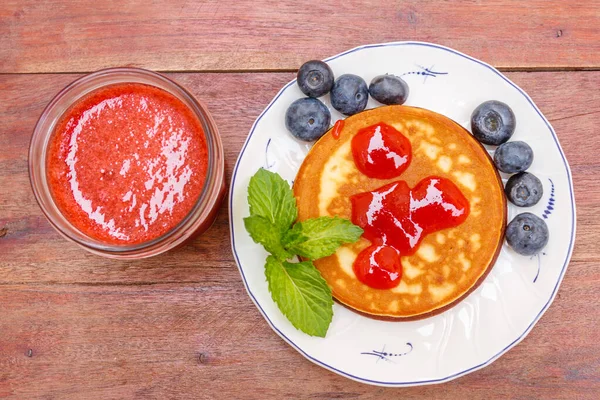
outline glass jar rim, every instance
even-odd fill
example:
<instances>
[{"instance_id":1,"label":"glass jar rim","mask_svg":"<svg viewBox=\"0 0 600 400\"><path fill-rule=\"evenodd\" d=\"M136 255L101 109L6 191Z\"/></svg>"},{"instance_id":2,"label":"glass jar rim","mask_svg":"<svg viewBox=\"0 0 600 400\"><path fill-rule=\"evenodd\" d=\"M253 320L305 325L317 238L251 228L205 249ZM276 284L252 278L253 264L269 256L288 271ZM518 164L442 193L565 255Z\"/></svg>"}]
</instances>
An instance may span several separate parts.
<instances>
[{"instance_id":1,"label":"glass jar rim","mask_svg":"<svg viewBox=\"0 0 600 400\"><path fill-rule=\"evenodd\" d=\"M223 150L216 125L205 106L184 88L177 83L161 74L140 68L124 67L103 69L83 76L72 82L56 94L43 111L36 124L30 143L28 158L30 183L37 202L43 213L51 224L61 235L94 253L128 258L148 256L158 254L178 245L193 234L195 226L202 215L208 212L222 189L224 177ZM200 195L187 215L172 228L160 236L141 243L123 245L106 243L86 235L69 221L58 208L47 188L46 166L47 148L53 134L57 122L72 105L89 93L100 88L120 83L139 83L153 86L166 91L174 96L189 108L201 124L207 145L208 164L207 173ZM37 145L40 141L43 146L41 160L36 159ZM48 201L54 207L53 211L47 208ZM53 113L57 113L53 120L47 124ZM62 218L56 218L57 211ZM68 95L75 95L71 100ZM156 252L152 250L163 248Z\"/></svg>"}]
</instances>

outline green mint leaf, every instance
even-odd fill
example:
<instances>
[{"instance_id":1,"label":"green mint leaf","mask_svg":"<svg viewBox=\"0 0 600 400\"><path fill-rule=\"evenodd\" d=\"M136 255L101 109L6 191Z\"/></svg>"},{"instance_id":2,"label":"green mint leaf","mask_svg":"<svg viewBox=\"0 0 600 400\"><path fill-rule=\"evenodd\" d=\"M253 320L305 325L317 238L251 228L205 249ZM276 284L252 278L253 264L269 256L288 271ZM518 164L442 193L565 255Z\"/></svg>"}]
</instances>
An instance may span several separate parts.
<instances>
[{"instance_id":1,"label":"green mint leaf","mask_svg":"<svg viewBox=\"0 0 600 400\"><path fill-rule=\"evenodd\" d=\"M250 179L248 190L248 199L251 216L260 216L265 218L274 225L283 233L293 224L297 217L296 200L288 183L276 173L272 173L262 168Z\"/></svg>"},{"instance_id":2,"label":"green mint leaf","mask_svg":"<svg viewBox=\"0 0 600 400\"><path fill-rule=\"evenodd\" d=\"M312 336L325 337L333 316L333 302L330 288L310 261L296 263L282 262L270 255L266 260L265 271L269 290L273 299L281 311L292 324L296 328Z\"/></svg>"},{"instance_id":3,"label":"green mint leaf","mask_svg":"<svg viewBox=\"0 0 600 400\"><path fill-rule=\"evenodd\" d=\"M246 229L254 241L263 245L265 249L276 257L281 260L285 260L292 257L293 255L285 250L281 243L281 234L279 228L274 225L267 219L258 215L254 215L246 218L244 218L244 224Z\"/></svg>"},{"instance_id":4,"label":"green mint leaf","mask_svg":"<svg viewBox=\"0 0 600 400\"><path fill-rule=\"evenodd\" d=\"M329 217L325 216L306 220L295 224L292 229L285 233L283 237L283 246L290 252L313 260L328 256L334 253L342 243L352 243L358 240L364 231L361 228L351 223L351 221L337 217Z\"/></svg>"}]
</instances>

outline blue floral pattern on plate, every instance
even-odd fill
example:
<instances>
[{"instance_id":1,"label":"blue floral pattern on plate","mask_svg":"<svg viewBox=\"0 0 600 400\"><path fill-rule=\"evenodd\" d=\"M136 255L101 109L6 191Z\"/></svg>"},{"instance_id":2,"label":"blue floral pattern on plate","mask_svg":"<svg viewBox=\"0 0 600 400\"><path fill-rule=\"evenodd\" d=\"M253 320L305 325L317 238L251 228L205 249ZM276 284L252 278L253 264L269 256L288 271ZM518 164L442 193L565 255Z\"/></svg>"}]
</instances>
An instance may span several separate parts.
<instances>
[{"instance_id":1,"label":"blue floral pattern on plate","mask_svg":"<svg viewBox=\"0 0 600 400\"><path fill-rule=\"evenodd\" d=\"M407 351L400 353L395 353L387 351L385 344L380 351L375 350L364 352L359 353L365 355L376 356L376 362L383 360L389 362L393 362L393 358L401 357L407 355L412 352L413 346L409 341L405 344L407 347Z\"/></svg>"}]
</instances>

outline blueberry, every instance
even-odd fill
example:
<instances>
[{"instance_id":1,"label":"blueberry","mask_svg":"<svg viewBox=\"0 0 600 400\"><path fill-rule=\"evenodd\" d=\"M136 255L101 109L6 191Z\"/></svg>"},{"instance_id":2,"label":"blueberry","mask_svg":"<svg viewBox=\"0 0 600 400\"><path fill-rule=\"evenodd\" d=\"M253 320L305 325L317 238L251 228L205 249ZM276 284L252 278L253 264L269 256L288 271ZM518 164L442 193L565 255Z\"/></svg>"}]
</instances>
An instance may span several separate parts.
<instances>
[{"instance_id":1,"label":"blueberry","mask_svg":"<svg viewBox=\"0 0 600 400\"><path fill-rule=\"evenodd\" d=\"M548 243L549 237L549 233L547 225L542 219L531 213L526 212L518 215L507 225L506 232L506 239L509 245L518 253L524 255L533 255L539 252Z\"/></svg>"},{"instance_id":2,"label":"blueberry","mask_svg":"<svg viewBox=\"0 0 600 400\"><path fill-rule=\"evenodd\" d=\"M499 145L508 141L513 134L516 126L516 120L513 112L508 105L499 101L487 101L478 106L471 115L471 126L473 134L480 142L490 145Z\"/></svg>"},{"instance_id":3,"label":"blueberry","mask_svg":"<svg viewBox=\"0 0 600 400\"><path fill-rule=\"evenodd\" d=\"M331 117L329 110L322 102L317 99L308 97L299 99L293 102L286 111L285 122L287 129L297 138L306 141L313 141L321 137L329 128Z\"/></svg>"},{"instance_id":4,"label":"blueberry","mask_svg":"<svg viewBox=\"0 0 600 400\"><path fill-rule=\"evenodd\" d=\"M307 96L316 98L324 95L330 91L334 84L334 74L330 67L324 62L317 60L312 60L303 64L300 68L297 74L297 83L302 92Z\"/></svg>"},{"instance_id":5,"label":"blueberry","mask_svg":"<svg viewBox=\"0 0 600 400\"><path fill-rule=\"evenodd\" d=\"M533 152L530 146L521 141L515 141L513 142L508 142L501 145L496 149L494 156L494 163L499 170L506 173L515 173L524 171L531 166L533 159Z\"/></svg>"},{"instance_id":6,"label":"blueberry","mask_svg":"<svg viewBox=\"0 0 600 400\"><path fill-rule=\"evenodd\" d=\"M406 82L402 78L387 74L385 75L379 75L372 80L369 86L369 93L374 99L383 104L390 105L400 105L406 102L409 94L409 88Z\"/></svg>"},{"instance_id":7,"label":"blueberry","mask_svg":"<svg viewBox=\"0 0 600 400\"><path fill-rule=\"evenodd\" d=\"M505 192L508 199L510 201L514 204L520 207L530 207L538 203L543 194L543 187L541 181L533 174L526 172L522 172L510 177L507 182L505 188Z\"/></svg>"},{"instance_id":8,"label":"blueberry","mask_svg":"<svg viewBox=\"0 0 600 400\"><path fill-rule=\"evenodd\" d=\"M346 115L352 115L364 110L368 101L368 89L366 83L361 77L350 74L344 74L336 80L331 91L331 102L333 107L340 112Z\"/></svg>"}]
</instances>

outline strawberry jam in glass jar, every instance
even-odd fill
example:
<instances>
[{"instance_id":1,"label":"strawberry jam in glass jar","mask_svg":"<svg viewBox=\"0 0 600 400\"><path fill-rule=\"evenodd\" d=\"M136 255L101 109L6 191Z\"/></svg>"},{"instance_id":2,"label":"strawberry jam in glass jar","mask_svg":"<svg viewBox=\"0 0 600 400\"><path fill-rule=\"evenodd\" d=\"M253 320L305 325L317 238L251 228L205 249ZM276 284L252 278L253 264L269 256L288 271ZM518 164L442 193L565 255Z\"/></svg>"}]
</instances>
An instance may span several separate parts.
<instances>
[{"instance_id":1,"label":"strawberry jam in glass jar","mask_svg":"<svg viewBox=\"0 0 600 400\"><path fill-rule=\"evenodd\" d=\"M225 191L224 178L223 151L217 129L206 108L184 89L161 75L140 69L117 68L97 72L79 79L58 94L47 107L36 126L30 149L30 176L36 199L52 224L60 233L96 254L117 258L143 258L161 253L179 245L207 229L212 223Z\"/></svg>"}]
</instances>

